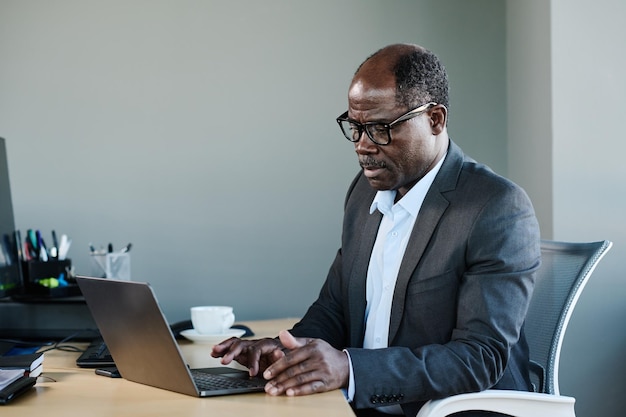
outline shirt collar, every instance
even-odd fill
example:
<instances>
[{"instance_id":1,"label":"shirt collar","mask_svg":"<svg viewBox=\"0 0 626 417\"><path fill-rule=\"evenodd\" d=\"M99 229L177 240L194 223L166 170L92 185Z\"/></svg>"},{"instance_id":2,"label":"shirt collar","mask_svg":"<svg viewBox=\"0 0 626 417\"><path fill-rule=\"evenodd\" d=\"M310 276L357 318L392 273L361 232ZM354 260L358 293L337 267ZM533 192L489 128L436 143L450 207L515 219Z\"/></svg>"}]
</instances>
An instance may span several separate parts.
<instances>
[{"instance_id":1,"label":"shirt collar","mask_svg":"<svg viewBox=\"0 0 626 417\"><path fill-rule=\"evenodd\" d=\"M416 183L397 203L400 206L406 210L412 217L417 217L419 210L428 191L441 167L447 154L437 163L438 164ZM389 215L392 209L397 190L383 190L377 192L370 207L370 215L377 209L384 215Z\"/></svg>"}]
</instances>

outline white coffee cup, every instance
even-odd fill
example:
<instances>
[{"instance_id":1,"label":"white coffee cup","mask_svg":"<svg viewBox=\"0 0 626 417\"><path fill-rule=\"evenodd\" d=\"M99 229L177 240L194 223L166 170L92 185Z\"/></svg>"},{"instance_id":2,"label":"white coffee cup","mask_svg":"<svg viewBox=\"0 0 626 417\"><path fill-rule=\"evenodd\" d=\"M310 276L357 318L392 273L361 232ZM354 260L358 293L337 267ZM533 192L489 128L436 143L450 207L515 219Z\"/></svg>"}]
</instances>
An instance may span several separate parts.
<instances>
[{"instance_id":1,"label":"white coffee cup","mask_svg":"<svg viewBox=\"0 0 626 417\"><path fill-rule=\"evenodd\" d=\"M194 330L200 334L222 334L232 326L235 320L232 306L196 306L191 308L191 319Z\"/></svg>"}]
</instances>

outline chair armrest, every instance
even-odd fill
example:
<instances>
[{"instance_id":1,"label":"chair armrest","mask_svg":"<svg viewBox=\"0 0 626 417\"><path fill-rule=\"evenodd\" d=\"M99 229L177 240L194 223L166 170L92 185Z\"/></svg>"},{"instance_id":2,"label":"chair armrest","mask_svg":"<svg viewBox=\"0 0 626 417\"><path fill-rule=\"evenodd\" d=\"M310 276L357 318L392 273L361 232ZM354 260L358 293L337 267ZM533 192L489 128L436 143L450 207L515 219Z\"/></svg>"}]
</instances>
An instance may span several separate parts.
<instances>
[{"instance_id":1,"label":"chair armrest","mask_svg":"<svg viewBox=\"0 0 626 417\"><path fill-rule=\"evenodd\" d=\"M574 407L575 399L571 397L509 390L487 390L481 392L455 395L442 399L428 401L418 413L416 417L443 417L457 412L475 410L489 411L502 413L517 417L575 417Z\"/></svg>"}]
</instances>

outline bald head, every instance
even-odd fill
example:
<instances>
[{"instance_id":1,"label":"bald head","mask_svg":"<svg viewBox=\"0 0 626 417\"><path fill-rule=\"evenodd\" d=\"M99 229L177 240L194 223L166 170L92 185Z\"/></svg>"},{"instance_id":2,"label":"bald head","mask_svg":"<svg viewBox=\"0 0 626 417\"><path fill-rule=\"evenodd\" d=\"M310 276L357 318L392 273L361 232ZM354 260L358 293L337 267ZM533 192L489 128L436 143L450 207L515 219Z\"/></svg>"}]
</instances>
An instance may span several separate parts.
<instances>
[{"instance_id":1,"label":"bald head","mask_svg":"<svg viewBox=\"0 0 626 417\"><path fill-rule=\"evenodd\" d=\"M395 89L396 99L399 104L407 108L413 108L427 102L435 102L448 107L448 84L447 75L444 67L435 55L421 46L412 44L393 44L380 49L365 60L354 75L351 88L358 84L364 87L376 89L391 88Z\"/></svg>"}]
</instances>

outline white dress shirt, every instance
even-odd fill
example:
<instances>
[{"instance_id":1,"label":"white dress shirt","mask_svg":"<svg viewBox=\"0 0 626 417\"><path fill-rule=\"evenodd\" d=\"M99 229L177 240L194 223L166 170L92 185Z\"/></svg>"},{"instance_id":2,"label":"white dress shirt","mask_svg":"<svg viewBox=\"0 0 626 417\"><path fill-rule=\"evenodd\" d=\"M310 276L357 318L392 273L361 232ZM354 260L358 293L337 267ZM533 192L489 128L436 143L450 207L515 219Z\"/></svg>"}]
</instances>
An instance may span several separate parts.
<instances>
[{"instance_id":1,"label":"white dress shirt","mask_svg":"<svg viewBox=\"0 0 626 417\"><path fill-rule=\"evenodd\" d=\"M367 273L366 294L366 309L365 313L366 327L363 347L373 349L388 347L389 326L391 309L394 291L398 273L411 233L425 197L446 156L429 172L404 195L395 205L396 190L378 191L370 207L370 214L376 210L380 211L383 215L371 256ZM350 358L350 378L347 394L349 401L354 398L355 382ZM379 408L380 411L395 413L403 411L397 406Z\"/></svg>"}]
</instances>

